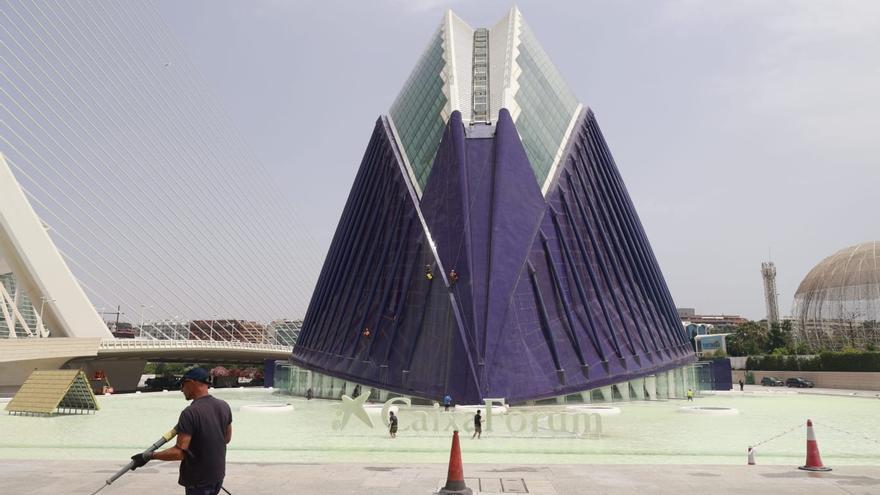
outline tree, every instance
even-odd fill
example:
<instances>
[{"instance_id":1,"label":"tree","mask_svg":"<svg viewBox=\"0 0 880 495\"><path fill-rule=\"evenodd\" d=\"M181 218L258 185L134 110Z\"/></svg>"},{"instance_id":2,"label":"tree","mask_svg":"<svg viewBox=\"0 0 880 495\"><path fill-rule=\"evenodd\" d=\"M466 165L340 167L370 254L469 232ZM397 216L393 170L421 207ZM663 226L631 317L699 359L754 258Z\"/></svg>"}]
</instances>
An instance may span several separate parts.
<instances>
[{"instance_id":1,"label":"tree","mask_svg":"<svg viewBox=\"0 0 880 495\"><path fill-rule=\"evenodd\" d=\"M796 344L792 343L791 350L791 354L798 355L803 355L814 354L822 351L824 349L818 349L815 353L805 341L801 340Z\"/></svg>"},{"instance_id":2,"label":"tree","mask_svg":"<svg viewBox=\"0 0 880 495\"><path fill-rule=\"evenodd\" d=\"M766 353L773 353L778 349L787 350L791 344L791 321L785 321L781 323L773 323L767 335L767 342L764 349Z\"/></svg>"},{"instance_id":3,"label":"tree","mask_svg":"<svg viewBox=\"0 0 880 495\"><path fill-rule=\"evenodd\" d=\"M728 351L731 356L740 356L757 355L762 354L768 343L768 333L766 327L756 322L750 321L734 327L734 335L727 339L727 345Z\"/></svg>"}]
</instances>

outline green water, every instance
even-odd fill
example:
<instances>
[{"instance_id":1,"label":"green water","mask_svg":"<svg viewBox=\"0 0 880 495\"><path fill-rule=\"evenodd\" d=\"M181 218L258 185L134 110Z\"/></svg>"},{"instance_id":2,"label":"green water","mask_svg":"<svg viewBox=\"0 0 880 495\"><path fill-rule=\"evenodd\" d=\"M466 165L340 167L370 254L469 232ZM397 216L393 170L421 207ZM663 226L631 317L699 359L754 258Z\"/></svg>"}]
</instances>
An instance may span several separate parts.
<instances>
[{"instance_id":1,"label":"green water","mask_svg":"<svg viewBox=\"0 0 880 495\"><path fill-rule=\"evenodd\" d=\"M536 421L537 430L514 433L496 415L491 433L484 430L483 440L470 440L470 432L462 431L462 451L465 462L506 463L536 463L745 464L747 447L793 428L795 430L757 448L758 463L800 465L804 460L806 433L803 424L812 417L825 465L880 465L880 399L795 395L725 395L697 398L695 405L736 408L740 413L731 417L679 413L684 401L616 403L622 414L602 417L601 431L580 437L548 429L547 414L567 411L563 406L512 409L528 418L535 413L546 416ZM271 394L265 390L215 390L215 395L229 402L234 414L233 440L229 447L228 460L244 462L368 462L397 464L448 461L450 433L443 431L447 418L430 408L400 408L401 431L395 440L389 439L378 409L370 413L376 426L370 430L353 416L342 430L332 427L338 419L338 401L311 400ZM100 397L101 409L97 414L79 416L23 417L0 414L0 459L126 460L133 453L146 447L176 423L178 413L187 404L179 392ZM241 406L262 403L292 403L294 412L253 412L240 410ZM413 422L422 419L430 431L412 432ZM457 416L462 424L471 422L471 414ZM433 422L439 418L438 432L433 432ZM512 423L517 430L521 417Z\"/></svg>"}]
</instances>

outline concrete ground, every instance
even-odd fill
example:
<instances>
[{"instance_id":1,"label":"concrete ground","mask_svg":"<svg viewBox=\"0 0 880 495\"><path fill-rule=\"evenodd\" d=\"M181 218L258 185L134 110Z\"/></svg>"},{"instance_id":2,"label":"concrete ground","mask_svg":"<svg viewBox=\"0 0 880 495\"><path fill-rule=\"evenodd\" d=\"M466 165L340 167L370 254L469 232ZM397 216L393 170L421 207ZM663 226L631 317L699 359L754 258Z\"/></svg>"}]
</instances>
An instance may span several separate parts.
<instances>
[{"instance_id":1,"label":"concrete ground","mask_svg":"<svg viewBox=\"0 0 880 495\"><path fill-rule=\"evenodd\" d=\"M476 464L464 466L466 481L476 494L526 493L538 495L613 494L734 494L880 494L880 466L843 466L826 473L810 473L788 466L576 465L510 465ZM264 464L232 463L227 466L226 488L233 495L278 494L282 493L352 495L428 495L436 492L445 480L447 466L430 464L397 466L360 464ZM4 494L92 494L120 467L116 464L104 462L46 461L4 461L0 466ZM104 488L99 494L152 495L158 493L183 493L176 484L177 464L153 462L135 472L129 472L112 485Z\"/></svg>"}]
</instances>

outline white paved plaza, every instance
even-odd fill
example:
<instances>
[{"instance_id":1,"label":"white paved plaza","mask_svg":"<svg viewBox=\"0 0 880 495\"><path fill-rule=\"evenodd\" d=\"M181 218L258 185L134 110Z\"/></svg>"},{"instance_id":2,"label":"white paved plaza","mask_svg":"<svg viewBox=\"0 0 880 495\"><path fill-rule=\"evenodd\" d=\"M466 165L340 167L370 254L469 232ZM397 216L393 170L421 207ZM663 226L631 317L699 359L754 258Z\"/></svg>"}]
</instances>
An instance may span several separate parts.
<instances>
[{"instance_id":1,"label":"white paved plaza","mask_svg":"<svg viewBox=\"0 0 880 495\"><path fill-rule=\"evenodd\" d=\"M514 407L510 413L494 415L491 431L484 426L483 440L471 440L468 427L473 411L450 414L431 407L398 405L401 429L398 439L390 440L381 421L382 404L366 407L367 422L352 413L346 420L340 401L306 400L253 389L217 390L214 394L228 401L234 410L234 435L229 451L228 487L232 493L431 493L446 474L452 423L462 426L462 453L466 476L481 493L521 493L552 494L586 493L619 493L744 492L763 493L880 493L879 400L874 392L831 392L838 395L801 394L791 390L748 387L745 393L727 392L696 397L695 406L736 408L738 415L682 414L683 401L613 403L621 414L592 419L588 432L565 429L562 417L572 412L566 406ZM179 392L100 397L102 410L93 415L42 418L0 415L0 456L7 493L91 493L135 452L143 449L176 422L178 413L186 404ZM175 490L176 465L155 463L128 475L102 493L167 493ZM806 418L814 421L823 460L835 470L818 476L795 469L805 461ZM758 444L757 467L745 467L747 446ZM246 406L290 403L294 407L262 412Z\"/></svg>"},{"instance_id":2,"label":"white paved plaza","mask_svg":"<svg viewBox=\"0 0 880 495\"><path fill-rule=\"evenodd\" d=\"M807 494L868 495L880 492L880 466L846 466L827 473L808 473L789 466L671 465L664 466L638 465L557 464L551 465L465 464L466 482L476 495L499 495L503 493L528 493L534 495L618 494L625 495L670 494L760 494L803 495ZM279 494L349 495L428 495L436 492L446 473L445 464L414 464L398 465L359 463L305 463L283 464L257 463L230 463L224 486L234 495ZM4 480L4 493L37 495L74 494L90 495L118 468L113 462L45 461L12 461L0 464L0 473ZM176 483L176 465L151 463L102 490L100 495L149 495L184 492Z\"/></svg>"}]
</instances>

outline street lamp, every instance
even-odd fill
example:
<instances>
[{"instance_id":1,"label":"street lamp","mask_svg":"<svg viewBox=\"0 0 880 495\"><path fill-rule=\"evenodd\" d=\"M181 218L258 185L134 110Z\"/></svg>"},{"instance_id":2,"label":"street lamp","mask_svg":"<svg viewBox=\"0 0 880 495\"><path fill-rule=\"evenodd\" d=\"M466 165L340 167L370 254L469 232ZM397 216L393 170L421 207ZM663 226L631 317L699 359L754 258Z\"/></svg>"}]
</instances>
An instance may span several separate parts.
<instances>
[{"instance_id":1,"label":"street lamp","mask_svg":"<svg viewBox=\"0 0 880 495\"><path fill-rule=\"evenodd\" d=\"M46 330L43 321L43 313L46 302L55 302L55 299L50 299L44 296L41 296L41 303L39 315L40 336L45 337Z\"/></svg>"}]
</instances>

